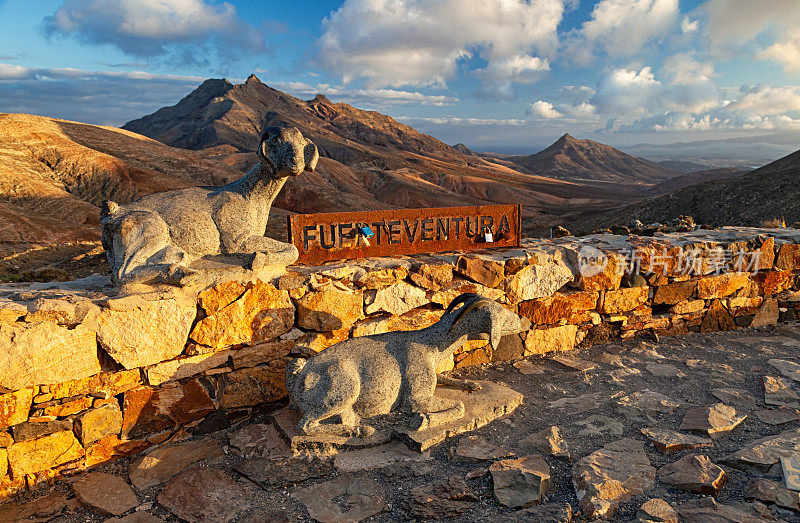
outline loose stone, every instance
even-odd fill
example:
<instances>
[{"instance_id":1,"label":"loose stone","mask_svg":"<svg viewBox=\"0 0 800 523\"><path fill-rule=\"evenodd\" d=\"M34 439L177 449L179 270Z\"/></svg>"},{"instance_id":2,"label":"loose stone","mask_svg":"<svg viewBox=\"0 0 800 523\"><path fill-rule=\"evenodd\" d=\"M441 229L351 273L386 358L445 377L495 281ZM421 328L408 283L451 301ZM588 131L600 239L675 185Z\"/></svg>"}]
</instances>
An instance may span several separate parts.
<instances>
[{"instance_id":1,"label":"loose stone","mask_svg":"<svg viewBox=\"0 0 800 523\"><path fill-rule=\"evenodd\" d=\"M578 432L578 436L618 436L623 434L624 426L620 422L602 415L593 415L572 424L584 427L584 429Z\"/></svg>"},{"instance_id":2,"label":"loose stone","mask_svg":"<svg viewBox=\"0 0 800 523\"><path fill-rule=\"evenodd\" d=\"M650 523L678 523L678 515L674 508L668 503L662 499L657 498L653 498L644 503L639 509L637 513L637 519Z\"/></svg>"},{"instance_id":3,"label":"loose stone","mask_svg":"<svg viewBox=\"0 0 800 523\"><path fill-rule=\"evenodd\" d=\"M270 424L252 424L244 427L232 433L229 439L230 445L238 450L242 456L246 458L263 457L271 457L276 458L285 457L289 457L291 454L288 448L282 440L274 425Z\"/></svg>"},{"instance_id":4,"label":"loose stone","mask_svg":"<svg viewBox=\"0 0 800 523\"><path fill-rule=\"evenodd\" d=\"M730 463L740 465L749 465L761 470L767 470L774 465L779 463L782 458L789 458L794 454L800 452L800 433L795 429L789 429L775 436L770 436L749 444L738 451L724 458L723 463Z\"/></svg>"},{"instance_id":5,"label":"loose stone","mask_svg":"<svg viewBox=\"0 0 800 523\"><path fill-rule=\"evenodd\" d=\"M425 461L431 460L430 452L418 452L410 450L405 444L395 442L378 446L338 453L334 458L334 467L338 470L344 472L356 472L362 470L371 470L386 467L398 463Z\"/></svg>"},{"instance_id":6,"label":"loose stone","mask_svg":"<svg viewBox=\"0 0 800 523\"><path fill-rule=\"evenodd\" d=\"M515 521L513 522L525 521L541 523L569 523L573 521L573 514L572 507L569 503L564 502L560 503L550 503L523 509L516 512L508 521ZM508 520L501 519L502 523Z\"/></svg>"},{"instance_id":7,"label":"loose stone","mask_svg":"<svg viewBox=\"0 0 800 523\"><path fill-rule=\"evenodd\" d=\"M572 355L558 355L551 358L551 360L556 362L572 370L583 372L588 372L598 367L595 363L580 359Z\"/></svg>"},{"instance_id":8,"label":"loose stone","mask_svg":"<svg viewBox=\"0 0 800 523\"><path fill-rule=\"evenodd\" d=\"M652 467L644 449L644 442L626 438L609 444L578 461L572 470L573 482L582 511L589 519L607 518L613 515L622 503L649 490L653 485L657 470Z\"/></svg>"},{"instance_id":9,"label":"loose stone","mask_svg":"<svg viewBox=\"0 0 800 523\"><path fill-rule=\"evenodd\" d=\"M462 478L450 478L449 479L414 487L401 503L403 510L408 518L421 519L440 519L458 517L470 510L479 499L468 486Z\"/></svg>"},{"instance_id":10,"label":"loose stone","mask_svg":"<svg viewBox=\"0 0 800 523\"><path fill-rule=\"evenodd\" d=\"M720 490L727 480L727 475L723 469L711 461L706 455L693 455L684 457L659 469L658 474L659 481L676 487L689 492L717 496Z\"/></svg>"},{"instance_id":11,"label":"loose stone","mask_svg":"<svg viewBox=\"0 0 800 523\"><path fill-rule=\"evenodd\" d=\"M680 430L692 430L702 432L711 437L716 437L731 431L745 420L747 416L738 416L735 408L722 403L718 403L711 407L704 407L693 409L687 412L682 421L680 426Z\"/></svg>"},{"instance_id":12,"label":"loose stone","mask_svg":"<svg viewBox=\"0 0 800 523\"><path fill-rule=\"evenodd\" d=\"M552 426L531 435L520 441L520 445L524 448L530 448L561 459L570 460L570 451L567 443L562 437L560 428L556 426Z\"/></svg>"},{"instance_id":13,"label":"loose stone","mask_svg":"<svg viewBox=\"0 0 800 523\"><path fill-rule=\"evenodd\" d=\"M757 399L744 390L735 388L715 388L711 390L711 394L724 404L731 405L738 409L751 410L757 407Z\"/></svg>"},{"instance_id":14,"label":"loose stone","mask_svg":"<svg viewBox=\"0 0 800 523\"><path fill-rule=\"evenodd\" d=\"M785 377L797 382L800 382L800 364L788 360L776 359L770 359L767 363L773 368L779 372Z\"/></svg>"},{"instance_id":15,"label":"loose stone","mask_svg":"<svg viewBox=\"0 0 800 523\"><path fill-rule=\"evenodd\" d=\"M531 455L515 459L506 459L497 461L490 466L489 470L493 480L493 491L495 499L502 505L513 508L518 508L541 502L543 496L550 490L550 468L539 455Z\"/></svg>"},{"instance_id":16,"label":"loose stone","mask_svg":"<svg viewBox=\"0 0 800 523\"><path fill-rule=\"evenodd\" d=\"M112 474L97 472L81 477L72 484L72 488L79 502L91 510L106 516L118 516L137 506L139 502L131 487L120 477Z\"/></svg>"},{"instance_id":17,"label":"loose stone","mask_svg":"<svg viewBox=\"0 0 800 523\"><path fill-rule=\"evenodd\" d=\"M791 381L784 378L779 378L771 376L763 376L764 400L766 404L795 408L800 408L800 397L792 389Z\"/></svg>"},{"instance_id":18,"label":"loose stone","mask_svg":"<svg viewBox=\"0 0 800 523\"><path fill-rule=\"evenodd\" d=\"M746 489L744 495L745 499L758 500L767 503L778 505L780 507L795 511L800 511L800 493L791 491L787 489L780 483L762 478L756 478L751 480Z\"/></svg>"},{"instance_id":19,"label":"loose stone","mask_svg":"<svg viewBox=\"0 0 800 523\"><path fill-rule=\"evenodd\" d=\"M290 495L304 505L310 517L322 523L337 523L343 521L350 521L357 522L380 513L386 509L386 503L379 494L381 487L373 480L366 477L357 477L346 474L333 480L296 490ZM342 499L342 503L337 503L336 499Z\"/></svg>"},{"instance_id":20,"label":"loose stone","mask_svg":"<svg viewBox=\"0 0 800 523\"><path fill-rule=\"evenodd\" d=\"M170 481L158 495L157 499L159 504L181 519L189 521L215 521L226 522L236 519L249 509L249 501L245 489L223 472L219 470L204 468L192 468L183 472Z\"/></svg>"},{"instance_id":21,"label":"loose stone","mask_svg":"<svg viewBox=\"0 0 800 523\"><path fill-rule=\"evenodd\" d=\"M684 434L667 429L652 427L640 429L641 433L650 440L657 449L664 453L676 452L681 450L708 447L713 447L712 440L691 435Z\"/></svg>"},{"instance_id":22,"label":"loose stone","mask_svg":"<svg viewBox=\"0 0 800 523\"><path fill-rule=\"evenodd\" d=\"M473 462L478 462L488 460L495 460L505 458L513 455L513 453L496 445L489 443L479 435L472 435L461 439L454 452L454 456L458 461Z\"/></svg>"},{"instance_id":23,"label":"loose stone","mask_svg":"<svg viewBox=\"0 0 800 523\"><path fill-rule=\"evenodd\" d=\"M761 421L770 425L779 425L800 420L800 413L797 409L781 408L776 409L764 409L755 412L755 416Z\"/></svg>"},{"instance_id":24,"label":"loose stone","mask_svg":"<svg viewBox=\"0 0 800 523\"><path fill-rule=\"evenodd\" d=\"M218 444L212 440L201 439L180 443L164 445L152 450L132 463L129 469L129 477L133 485L140 490L162 483L190 465L198 461L222 456L222 451Z\"/></svg>"},{"instance_id":25,"label":"loose stone","mask_svg":"<svg viewBox=\"0 0 800 523\"><path fill-rule=\"evenodd\" d=\"M266 490L285 487L313 479L327 477L333 474L334 470L333 465L330 460L296 458L287 460L277 460L266 458L256 458L249 460L244 460L236 466L235 470L242 475Z\"/></svg>"},{"instance_id":26,"label":"loose stone","mask_svg":"<svg viewBox=\"0 0 800 523\"><path fill-rule=\"evenodd\" d=\"M616 400L617 410L627 418L633 420L637 420L643 418L657 417L663 414L672 414L681 404L662 394L645 389L623 397Z\"/></svg>"}]
</instances>

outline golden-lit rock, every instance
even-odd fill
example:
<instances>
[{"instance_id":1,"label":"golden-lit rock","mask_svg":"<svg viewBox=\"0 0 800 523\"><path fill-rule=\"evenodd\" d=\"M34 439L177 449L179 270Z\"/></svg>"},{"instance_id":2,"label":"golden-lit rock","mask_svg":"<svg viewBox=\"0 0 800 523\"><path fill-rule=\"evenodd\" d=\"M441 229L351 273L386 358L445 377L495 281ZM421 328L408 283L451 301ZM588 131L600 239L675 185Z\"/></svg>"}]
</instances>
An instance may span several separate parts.
<instances>
[{"instance_id":1,"label":"golden-lit rock","mask_svg":"<svg viewBox=\"0 0 800 523\"><path fill-rule=\"evenodd\" d=\"M363 316L363 296L361 292L342 288L332 285L326 285L318 290L308 293L297 301L298 323L299 327L320 332L334 331L348 327Z\"/></svg>"},{"instance_id":2,"label":"golden-lit rock","mask_svg":"<svg viewBox=\"0 0 800 523\"><path fill-rule=\"evenodd\" d=\"M603 292L598 307L598 311L605 314L612 314L634 310L641 305L647 302L649 291L649 287L632 287L630 288L621 288L616 290Z\"/></svg>"},{"instance_id":3,"label":"golden-lit rock","mask_svg":"<svg viewBox=\"0 0 800 523\"><path fill-rule=\"evenodd\" d=\"M28 388L4 394L0 394L0 428L12 426L27 421L32 403L34 392L33 388Z\"/></svg>"},{"instance_id":4,"label":"golden-lit rock","mask_svg":"<svg viewBox=\"0 0 800 523\"><path fill-rule=\"evenodd\" d=\"M574 348L576 343L576 335L579 328L575 325L564 325L561 326L543 329L532 329L528 331L524 342L525 348L525 356L537 354L545 354L551 352L560 352L570 350Z\"/></svg>"},{"instance_id":5,"label":"golden-lit rock","mask_svg":"<svg viewBox=\"0 0 800 523\"><path fill-rule=\"evenodd\" d=\"M712 299L725 297L730 295L738 290L746 287L750 282L751 274L743 272L741 273L726 273L715 276L711 276L698 280L697 285L697 297L701 299Z\"/></svg>"},{"instance_id":6,"label":"golden-lit rock","mask_svg":"<svg viewBox=\"0 0 800 523\"><path fill-rule=\"evenodd\" d=\"M47 322L31 324L17 322L13 324L0 324L0 387L12 390L17 390L36 385L56 383L72 379L86 377L100 372L100 363L98 357L96 334L82 324L72 329Z\"/></svg>"},{"instance_id":7,"label":"golden-lit rock","mask_svg":"<svg viewBox=\"0 0 800 523\"><path fill-rule=\"evenodd\" d=\"M38 438L16 443L8 448L8 457L11 470L15 477L47 470L68 462L82 458L84 454L84 450L71 430L67 431L61 431Z\"/></svg>"},{"instance_id":8,"label":"golden-lit rock","mask_svg":"<svg viewBox=\"0 0 800 523\"><path fill-rule=\"evenodd\" d=\"M294 323L294 309L287 291L280 291L271 285L258 280L246 285L246 289L238 298L199 321L191 332L190 338L201 346L196 349L198 353L211 352L235 345L264 343L271 340L289 331ZM235 289L225 297L209 298L209 302L219 306L224 303L236 293ZM219 295L225 294L220 290ZM207 351L201 347L208 347Z\"/></svg>"},{"instance_id":9,"label":"golden-lit rock","mask_svg":"<svg viewBox=\"0 0 800 523\"><path fill-rule=\"evenodd\" d=\"M569 323L578 323L591 320L588 313L596 308L599 296L598 292L573 292L571 293L556 293L551 296L520 302L519 307L519 314L530 320L533 324L542 325L551 325L556 324L563 320Z\"/></svg>"},{"instance_id":10,"label":"golden-lit rock","mask_svg":"<svg viewBox=\"0 0 800 523\"><path fill-rule=\"evenodd\" d=\"M97 336L98 340L107 353L125 368L130 369L150 365L176 357L183 352L191 326L197 314L196 304L192 301L170 297L162 299L147 299L141 295L131 295L109 300L96 319Z\"/></svg>"}]
</instances>

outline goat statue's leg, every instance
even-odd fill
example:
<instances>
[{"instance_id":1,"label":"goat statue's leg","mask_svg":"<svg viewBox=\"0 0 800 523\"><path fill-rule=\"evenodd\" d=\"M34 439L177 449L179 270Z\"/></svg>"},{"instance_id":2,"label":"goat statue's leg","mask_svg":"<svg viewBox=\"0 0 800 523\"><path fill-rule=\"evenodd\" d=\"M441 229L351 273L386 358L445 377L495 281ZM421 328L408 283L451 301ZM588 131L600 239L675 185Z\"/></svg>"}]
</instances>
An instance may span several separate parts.
<instances>
[{"instance_id":1,"label":"goat statue's leg","mask_svg":"<svg viewBox=\"0 0 800 523\"><path fill-rule=\"evenodd\" d=\"M282 242L265 236L251 236L245 240L237 250L243 253L256 253L253 263L253 270L257 270L268 265L290 265L296 261L299 255L297 248L291 244Z\"/></svg>"},{"instance_id":2,"label":"goat statue's leg","mask_svg":"<svg viewBox=\"0 0 800 523\"><path fill-rule=\"evenodd\" d=\"M303 416L299 424L301 431L309 435L319 434L348 437L364 437L374 433L374 428L360 424L360 417L353 411L353 406L360 394L360 379L355 368L340 361L319 372L313 369L301 378L299 395ZM334 417L340 417L340 423L322 423Z\"/></svg>"},{"instance_id":3,"label":"goat statue's leg","mask_svg":"<svg viewBox=\"0 0 800 523\"><path fill-rule=\"evenodd\" d=\"M437 377L433 364L429 364L425 372L414 372L413 381L409 383L408 407L414 416L411 421L410 428L417 430L422 430L440 425L463 417L465 411L463 401L449 401L434 396L437 381Z\"/></svg>"},{"instance_id":4,"label":"goat statue's leg","mask_svg":"<svg viewBox=\"0 0 800 523\"><path fill-rule=\"evenodd\" d=\"M116 281L124 283L153 282L176 283L189 272L187 267L188 257L185 252L172 245L168 227L162 218L155 213L143 211L136 211L121 217L113 234L112 243L113 255L116 265L113 269Z\"/></svg>"}]
</instances>

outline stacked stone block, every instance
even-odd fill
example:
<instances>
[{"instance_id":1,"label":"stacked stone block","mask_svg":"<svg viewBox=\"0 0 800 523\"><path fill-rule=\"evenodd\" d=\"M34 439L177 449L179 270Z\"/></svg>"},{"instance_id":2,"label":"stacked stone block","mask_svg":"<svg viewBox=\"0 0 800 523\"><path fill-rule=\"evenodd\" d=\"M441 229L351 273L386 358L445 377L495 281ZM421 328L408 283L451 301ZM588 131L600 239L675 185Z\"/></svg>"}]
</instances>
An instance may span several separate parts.
<instances>
[{"instance_id":1,"label":"stacked stone block","mask_svg":"<svg viewBox=\"0 0 800 523\"><path fill-rule=\"evenodd\" d=\"M231 421L285 401L284 369L292 349L320 351L346 338L399 330L418 329L434 324L454 297L469 291L497 301L532 321L532 330L505 338L493 349L483 342L467 342L439 371L562 351L609 336L630 337L645 334L673 335L760 326L797 319L800 314L800 230L723 229L645 238L606 235L552 240L526 240L520 249L469 254L449 254L355 261L315 267L295 266L275 281L230 281L197 291L161 289L122 295L96 278L76 284L17 284L0 287L0 489L5 496L168 441L223 428ZM604 263L586 265L587 257Z\"/></svg>"}]
</instances>

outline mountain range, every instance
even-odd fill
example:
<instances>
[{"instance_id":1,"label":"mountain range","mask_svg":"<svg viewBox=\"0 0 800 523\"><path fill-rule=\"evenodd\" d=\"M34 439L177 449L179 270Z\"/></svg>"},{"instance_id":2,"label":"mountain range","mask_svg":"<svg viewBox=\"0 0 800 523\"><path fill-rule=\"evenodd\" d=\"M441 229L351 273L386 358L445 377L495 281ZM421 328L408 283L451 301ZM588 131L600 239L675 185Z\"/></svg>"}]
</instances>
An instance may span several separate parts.
<instances>
[{"instance_id":1,"label":"mountain range","mask_svg":"<svg viewBox=\"0 0 800 523\"><path fill-rule=\"evenodd\" d=\"M473 152L462 144L452 147L378 112L362 110L343 103L334 103L321 94L310 100L301 100L269 87L252 75L242 84L234 85L226 80L210 79L176 104L127 123L123 128L152 138L172 146L200 150L230 165L244 168L255 161L254 151L263 126L281 124L295 125L317 145L323 158L318 172L289 180L275 205L296 212L334 211L345 209L374 209L402 207L427 207L505 202L521 204L527 222L546 227L562 214L580 211L583 207L604 208L640 198L644 194L640 185L679 174L639 161L646 174L597 165L598 174L581 176L614 184L576 181L565 175L560 179L524 167L508 158ZM603 146L607 157L625 156L633 165L637 161L618 151L616 156L610 153L611 147ZM592 170L587 160L584 172ZM656 178L651 171L664 175Z\"/></svg>"},{"instance_id":2,"label":"mountain range","mask_svg":"<svg viewBox=\"0 0 800 523\"><path fill-rule=\"evenodd\" d=\"M690 170L730 167L745 170L759 167L791 153L796 150L800 144L800 131L783 131L767 134L742 136L731 138L711 140L701 140L663 144L642 143L623 148L627 153L663 164L664 161L673 162L677 161L703 165Z\"/></svg>"},{"instance_id":3,"label":"mountain range","mask_svg":"<svg viewBox=\"0 0 800 523\"><path fill-rule=\"evenodd\" d=\"M284 240L286 213L512 203L522 204L524 232L529 235L548 230L550 226L590 215L591 219L610 220L627 216L610 209L638 201L641 216L694 212L691 206L666 206L671 198L645 200L654 194L711 179L703 193L711 195L713 187L722 187L732 195L741 192L740 180L747 179L758 185L763 169L744 175L735 169L682 173L699 164L675 163L661 165L638 158L601 143L565 135L543 151L525 157L476 152L462 144L450 146L378 112L362 110L343 103L335 103L320 95L310 100L301 100L269 87L253 76L238 86L221 79L208 80L177 103L126 124L122 129L29 115L0 114L0 242L57 242L99 239L99 206L104 199L126 202L149 193L193 185L218 185L238 178L257 161L255 150L264 125L293 124L317 144L322 156L316 171L289 179L273 207L268 234ZM719 215L734 221L737 211ZM720 179L738 175L734 184ZM782 186L794 196L791 186Z\"/></svg>"}]
</instances>

